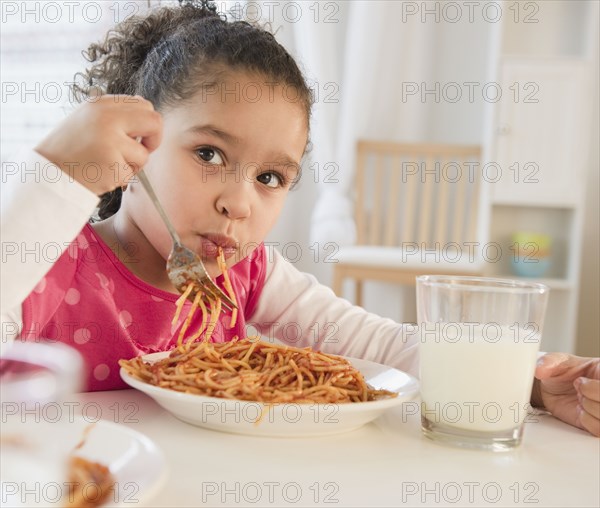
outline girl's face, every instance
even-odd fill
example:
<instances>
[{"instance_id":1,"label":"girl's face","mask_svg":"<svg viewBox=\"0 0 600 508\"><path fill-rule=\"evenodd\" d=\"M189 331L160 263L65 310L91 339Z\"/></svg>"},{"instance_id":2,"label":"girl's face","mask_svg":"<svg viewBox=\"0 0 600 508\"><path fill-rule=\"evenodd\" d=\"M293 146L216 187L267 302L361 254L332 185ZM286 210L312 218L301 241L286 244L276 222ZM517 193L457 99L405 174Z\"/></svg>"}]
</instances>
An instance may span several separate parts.
<instances>
[{"instance_id":1,"label":"girl's face","mask_svg":"<svg viewBox=\"0 0 600 508\"><path fill-rule=\"evenodd\" d=\"M183 243L202 257L210 274L214 277L220 273L216 264L217 248L222 246L229 266L241 260L263 241L278 217L291 184L299 175L300 162L306 146L308 133L306 114L301 102L287 99L285 88L268 84L268 79L238 73L232 75L223 83L202 91L183 105L168 108L163 113L163 132L160 146L151 154L145 169L162 203L180 236ZM141 234L141 238L165 260L173 245L166 229L145 193L138 184L133 184L124 202L130 221Z\"/></svg>"}]
</instances>

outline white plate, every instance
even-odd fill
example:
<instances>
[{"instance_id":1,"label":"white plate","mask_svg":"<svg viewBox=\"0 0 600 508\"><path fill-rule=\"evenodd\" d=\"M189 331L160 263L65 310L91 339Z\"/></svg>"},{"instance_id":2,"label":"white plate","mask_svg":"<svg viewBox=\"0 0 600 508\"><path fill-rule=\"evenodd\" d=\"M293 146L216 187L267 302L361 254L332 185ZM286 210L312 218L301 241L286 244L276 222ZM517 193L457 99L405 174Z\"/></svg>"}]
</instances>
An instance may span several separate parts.
<instances>
[{"instance_id":1,"label":"white plate","mask_svg":"<svg viewBox=\"0 0 600 508\"><path fill-rule=\"evenodd\" d=\"M115 488L102 507L115 507L141 506L158 492L166 478L166 463L163 454L151 440L142 434L119 424L103 420L94 423L79 416L71 415L65 420L53 421L49 412L46 419L40 418L39 413L33 417L26 414L3 417L1 432L3 445L0 449L2 464L0 475L2 502L4 506L19 507L40 506L60 508L64 505L62 499L68 495L67 473L65 464L69 454L82 439L87 428L91 425L83 446L76 452L77 456L108 466L116 481ZM84 492L91 500L98 495L97 488L91 485ZM7 441L17 439L22 442L22 446L6 445Z\"/></svg>"},{"instance_id":2,"label":"white plate","mask_svg":"<svg viewBox=\"0 0 600 508\"><path fill-rule=\"evenodd\" d=\"M147 394L168 411L181 420L194 425L224 432L262 436L296 437L335 434L356 429L380 416L386 410L412 398L418 393L418 381L413 377L396 369L366 360L347 358L363 375L367 383L377 389L385 389L399 394L394 398L358 403L336 404L302 404L290 403L267 406L261 403L226 399L184 393L155 386L133 378L122 368L120 372L122 379L131 386ZM144 361L155 362L167 356L169 352L160 352L143 356ZM256 420L265 412L260 422Z\"/></svg>"}]
</instances>

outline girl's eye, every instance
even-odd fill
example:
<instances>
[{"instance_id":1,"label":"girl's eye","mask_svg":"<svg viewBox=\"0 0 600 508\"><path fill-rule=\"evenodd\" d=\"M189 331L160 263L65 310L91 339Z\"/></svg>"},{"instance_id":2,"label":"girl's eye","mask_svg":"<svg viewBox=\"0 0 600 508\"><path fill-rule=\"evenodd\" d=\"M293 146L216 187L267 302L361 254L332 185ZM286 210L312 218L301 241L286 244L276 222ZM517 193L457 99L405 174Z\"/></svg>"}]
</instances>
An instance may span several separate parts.
<instances>
[{"instance_id":1,"label":"girl's eye","mask_svg":"<svg viewBox=\"0 0 600 508\"><path fill-rule=\"evenodd\" d=\"M203 147L196 150L197 155L199 156L202 161L212 164L219 165L223 165L223 160L220 154L215 149L208 147Z\"/></svg>"},{"instance_id":2,"label":"girl's eye","mask_svg":"<svg viewBox=\"0 0 600 508\"><path fill-rule=\"evenodd\" d=\"M283 187L285 184L283 177L277 173L273 172L267 172L257 176L257 180L261 183L271 188L276 188Z\"/></svg>"}]
</instances>

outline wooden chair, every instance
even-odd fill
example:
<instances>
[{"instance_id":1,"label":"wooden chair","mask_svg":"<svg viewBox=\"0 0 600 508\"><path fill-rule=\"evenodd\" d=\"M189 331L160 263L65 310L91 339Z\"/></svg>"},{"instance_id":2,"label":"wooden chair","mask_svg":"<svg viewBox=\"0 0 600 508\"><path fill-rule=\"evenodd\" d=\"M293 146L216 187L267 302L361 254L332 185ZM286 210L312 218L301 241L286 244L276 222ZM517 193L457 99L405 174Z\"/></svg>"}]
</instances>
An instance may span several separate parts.
<instances>
[{"instance_id":1,"label":"wooden chair","mask_svg":"<svg viewBox=\"0 0 600 508\"><path fill-rule=\"evenodd\" d=\"M415 277L422 274L477 275L482 274L482 261L477 238L481 182L480 147L433 144L407 144L360 140L357 144L357 157L355 181L355 217L357 232L357 245L339 248L333 274L333 291L342 296L344 279L355 279L355 303L362 306L362 288L364 280L375 280L403 284L415 284Z\"/></svg>"}]
</instances>

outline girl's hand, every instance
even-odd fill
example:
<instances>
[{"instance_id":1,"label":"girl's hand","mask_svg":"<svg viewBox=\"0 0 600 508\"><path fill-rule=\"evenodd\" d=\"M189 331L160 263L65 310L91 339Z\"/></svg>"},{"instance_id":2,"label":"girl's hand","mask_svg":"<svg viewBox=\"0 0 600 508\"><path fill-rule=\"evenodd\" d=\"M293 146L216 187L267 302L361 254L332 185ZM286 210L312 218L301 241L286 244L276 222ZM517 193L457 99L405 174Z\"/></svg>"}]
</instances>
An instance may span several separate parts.
<instances>
[{"instance_id":1,"label":"girl's hand","mask_svg":"<svg viewBox=\"0 0 600 508\"><path fill-rule=\"evenodd\" d=\"M57 126L34 150L58 166L68 175L98 195L105 193L126 184L138 170L144 166L150 153L159 146L162 132L162 123L160 114L154 110L152 103L139 96L113 95L103 95L83 104ZM136 141L137 137L143 138L141 144Z\"/></svg>"},{"instance_id":2,"label":"girl's hand","mask_svg":"<svg viewBox=\"0 0 600 508\"><path fill-rule=\"evenodd\" d=\"M585 358L562 353L551 353L539 358L535 374L536 379L532 399L533 406L542 405L556 417L572 425L588 431L595 436L600 436L600 358Z\"/></svg>"}]
</instances>

